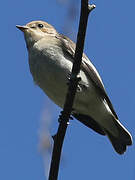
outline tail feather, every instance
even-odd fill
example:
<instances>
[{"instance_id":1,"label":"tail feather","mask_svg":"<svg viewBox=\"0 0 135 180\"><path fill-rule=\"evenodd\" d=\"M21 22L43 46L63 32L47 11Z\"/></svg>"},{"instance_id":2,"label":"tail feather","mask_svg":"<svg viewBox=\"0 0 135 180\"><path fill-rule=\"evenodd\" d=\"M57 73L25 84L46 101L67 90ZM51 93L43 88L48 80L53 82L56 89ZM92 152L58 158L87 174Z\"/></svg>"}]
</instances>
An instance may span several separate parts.
<instances>
[{"instance_id":1,"label":"tail feather","mask_svg":"<svg viewBox=\"0 0 135 180\"><path fill-rule=\"evenodd\" d=\"M122 141L112 135L107 131L106 132L106 133L113 146L115 150L118 154L123 154L126 150L127 144L126 144L122 142L120 142Z\"/></svg>"},{"instance_id":2,"label":"tail feather","mask_svg":"<svg viewBox=\"0 0 135 180\"><path fill-rule=\"evenodd\" d=\"M88 127L92 129L98 133L102 135L105 135L105 133L100 125L91 117L86 115L74 113L73 116L77 119L82 123Z\"/></svg>"},{"instance_id":3,"label":"tail feather","mask_svg":"<svg viewBox=\"0 0 135 180\"><path fill-rule=\"evenodd\" d=\"M126 129L117 119L112 116L107 119L109 121L103 121L105 122L101 124L97 124L99 123L94 120L94 119L89 116L83 114L79 114L75 113L72 115L81 122L88 127L92 129L98 133L102 135L107 135L116 152L119 154L123 154L126 150L127 146L132 145L132 138L130 134ZM106 125L105 123L106 122ZM105 126L102 126L103 125Z\"/></svg>"},{"instance_id":4,"label":"tail feather","mask_svg":"<svg viewBox=\"0 0 135 180\"><path fill-rule=\"evenodd\" d=\"M110 131L105 131L114 148L117 153L122 154L126 151L127 146L132 145L132 138L130 134L123 126L119 121L115 121L115 123L119 133L119 135L120 136L116 137L109 132Z\"/></svg>"}]
</instances>

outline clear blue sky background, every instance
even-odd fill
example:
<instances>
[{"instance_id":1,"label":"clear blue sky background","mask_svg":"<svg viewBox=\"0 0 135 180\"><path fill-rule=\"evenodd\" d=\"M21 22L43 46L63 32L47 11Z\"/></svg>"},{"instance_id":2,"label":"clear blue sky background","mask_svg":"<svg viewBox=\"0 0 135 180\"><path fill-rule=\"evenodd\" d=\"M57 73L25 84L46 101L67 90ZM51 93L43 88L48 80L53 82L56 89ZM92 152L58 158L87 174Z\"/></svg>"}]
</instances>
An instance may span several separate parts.
<instances>
[{"instance_id":1,"label":"clear blue sky background","mask_svg":"<svg viewBox=\"0 0 135 180\"><path fill-rule=\"evenodd\" d=\"M42 19L54 25L59 32L63 32L63 27L67 22L67 6L59 4L54 0L44 0L34 1L30 0L16 1L5 0L1 2L0 9L1 24L0 29L1 34L0 39L1 59L0 64L0 83L1 81L0 94L0 180L28 180L45 180L43 159L38 150L39 138L38 132L40 127L41 115L44 110L49 108L49 111L53 120L52 127L52 133L56 132L58 124L57 119L60 109L49 100L40 89L33 84L32 78L29 72L26 49L24 41L23 35L20 31L16 29L15 25L18 24L22 25L32 20ZM99 0L94 1L97 7L92 13L89 20L85 45L85 51L87 55L92 61L100 73L105 84L106 89L111 100L121 121L128 129L131 133L134 140L135 134L135 44L135 0L128 1L122 0L117 1ZM90 180L88 179L96 180L100 179L105 180L135 180L135 145L129 147L126 153L122 156L115 153L108 139L97 134L80 123L75 120L71 122L66 135L63 151L63 162L60 169L59 176L59 180ZM72 30L76 35L79 14L77 14L77 17L72 25ZM80 0L75 1L77 8L80 6ZM68 34L72 37L71 33Z\"/></svg>"}]
</instances>

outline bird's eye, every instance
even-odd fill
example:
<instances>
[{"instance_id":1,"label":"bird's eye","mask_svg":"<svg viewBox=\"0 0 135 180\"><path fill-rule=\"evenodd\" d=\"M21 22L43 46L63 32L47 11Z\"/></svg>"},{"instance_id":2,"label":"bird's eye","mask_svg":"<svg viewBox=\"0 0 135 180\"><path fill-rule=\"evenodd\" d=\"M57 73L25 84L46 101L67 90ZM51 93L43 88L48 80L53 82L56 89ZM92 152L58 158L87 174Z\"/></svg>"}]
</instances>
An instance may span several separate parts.
<instances>
[{"instance_id":1,"label":"bird's eye","mask_svg":"<svg viewBox=\"0 0 135 180\"><path fill-rule=\"evenodd\" d=\"M40 28L43 28L44 27L43 24L38 24L39 29Z\"/></svg>"}]
</instances>

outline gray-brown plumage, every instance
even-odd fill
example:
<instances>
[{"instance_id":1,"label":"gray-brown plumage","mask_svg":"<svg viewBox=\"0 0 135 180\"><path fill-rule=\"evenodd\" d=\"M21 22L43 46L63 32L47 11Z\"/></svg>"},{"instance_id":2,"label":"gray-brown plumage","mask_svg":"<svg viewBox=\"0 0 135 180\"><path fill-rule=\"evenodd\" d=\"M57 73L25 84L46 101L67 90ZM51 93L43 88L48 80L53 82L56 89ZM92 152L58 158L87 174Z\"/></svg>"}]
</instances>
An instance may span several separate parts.
<instances>
[{"instance_id":1,"label":"gray-brown plumage","mask_svg":"<svg viewBox=\"0 0 135 180\"><path fill-rule=\"evenodd\" d=\"M33 78L36 83L47 95L51 99L59 106L63 108L65 97L67 90L67 85L68 77L71 72L73 61L74 61L75 45L70 39L58 33L52 26L45 22L41 21L34 21L29 23L25 26L17 26L24 34L29 56L29 60L30 70L32 74ZM108 97L106 92L102 81L97 71L85 54L83 54L81 68L79 76L81 77L81 81L79 84L74 103L73 108L74 109L72 113L74 117L87 126L91 128L97 132L102 135L107 135L117 153L122 154L126 151L126 147L132 144L132 138L130 134L123 125L119 121L111 102Z\"/></svg>"}]
</instances>

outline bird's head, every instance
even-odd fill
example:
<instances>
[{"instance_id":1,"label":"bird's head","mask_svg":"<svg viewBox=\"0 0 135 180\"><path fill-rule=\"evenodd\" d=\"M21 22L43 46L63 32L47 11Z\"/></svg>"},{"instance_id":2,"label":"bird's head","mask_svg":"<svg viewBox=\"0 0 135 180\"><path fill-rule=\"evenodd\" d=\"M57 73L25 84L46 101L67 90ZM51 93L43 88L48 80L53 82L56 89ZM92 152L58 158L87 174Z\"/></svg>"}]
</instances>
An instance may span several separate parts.
<instances>
[{"instance_id":1,"label":"bird's head","mask_svg":"<svg viewBox=\"0 0 135 180\"><path fill-rule=\"evenodd\" d=\"M45 37L46 36L55 36L56 32L57 33L53 26L52 26L46 22L42 21L33 21L23 26L17 25L15 26L24 33L24 38L25 36L26 43L28 47L32 45L39 40Z\"/></svg>"}]
</instances>

